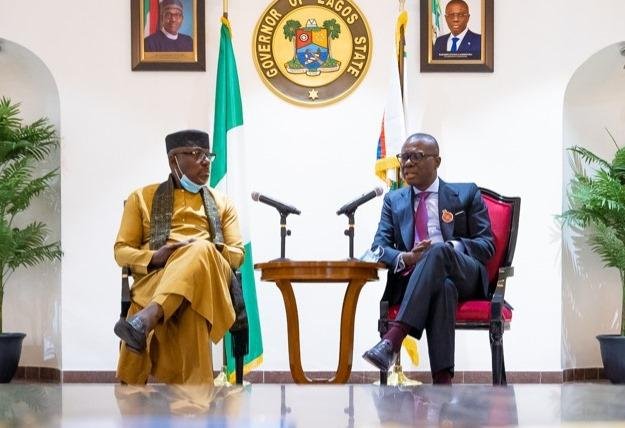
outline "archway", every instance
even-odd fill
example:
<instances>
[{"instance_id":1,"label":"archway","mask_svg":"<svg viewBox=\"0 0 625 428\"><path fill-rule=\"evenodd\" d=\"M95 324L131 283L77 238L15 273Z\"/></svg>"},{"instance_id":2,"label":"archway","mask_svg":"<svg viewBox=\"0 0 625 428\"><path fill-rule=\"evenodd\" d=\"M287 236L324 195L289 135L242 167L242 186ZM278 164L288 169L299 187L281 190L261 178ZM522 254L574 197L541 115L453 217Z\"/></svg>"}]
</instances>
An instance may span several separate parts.
<instances>
[{"instance_id":1,"label":"archway","mask_svg":"<svg viewBox=\"0 0 625 428\"><path fill-rule=\"evenodd\" d=\"M34 268L18 269L9 280L5 291L4 308L4 331L24 331L28 336L24 339L20 367L35 367L18 374L30 378L60 379L61 357L61 264L57 262L38 265ZM47 117L59 130L60 116L60 105L58 91L54 78L42 60L24 46L0 38L0 95L20 103L21 116L26 124L41 117ZM50 230L49 240L59 240L61 235L60 179L53 190L34 200L29 209L19 220L20 224L29 222L33 219L44 219ZM60 155L58 151L39 167L43 172L60 166Z\"/></svg>"},{"instance_id":2,"label":"archway","mask_svg":"<svg viewBox=\"0 0 625 428\"><path fill-rule=\"evenodd\" d=\"M595 338L597 334L617 332L620 321L621 293L620 279L617 270L605 268L599 257L591 251L585 234L565 228L562 235L562 280L563 285L562 296L562 369L602 367L598 343ZM576 70L569 83L565 94L563 114L563 148L579 145L587 148L605 159L612 159L615 147L607 131L611 133L621 148L625 143L625 58L622 54L625 44L621 42L609 46L595 53ZM563 175L564 197L571 174L568 153L565 149ZM568 206L567 199L563 199L563 210Z\"/></svg>"}]
</instances>

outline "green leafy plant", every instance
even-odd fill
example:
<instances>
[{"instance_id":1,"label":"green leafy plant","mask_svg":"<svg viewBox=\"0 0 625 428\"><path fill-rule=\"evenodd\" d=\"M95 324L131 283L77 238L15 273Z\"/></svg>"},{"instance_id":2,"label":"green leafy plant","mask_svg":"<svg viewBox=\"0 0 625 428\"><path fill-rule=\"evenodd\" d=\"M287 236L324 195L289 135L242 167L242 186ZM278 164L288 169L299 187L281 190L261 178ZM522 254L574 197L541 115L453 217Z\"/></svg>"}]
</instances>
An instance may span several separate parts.
<instances>
[{"instance_id":1,"label":"green leafy plant","mask_svg":"<svg viewBox=\"0 0 625 428\"><path fill-rule=\"evenodd\" d=\"M58 146L59 142L54 126L45 118L39 119L29 125L24 125L19 117L19 104L13 104L8 98L2 97L0 101L0 332L2 332L2 306L5 286L10 276L19 267L32 266L42 262L60 259L62 254L59 242L46 243L48 232L47 226L38 220L21 227L17 226L19 215L27 209L33 199L49 189L58 175L58 168L36 177L36 163L42 161Z\"/></svg>"},{"instance_id":2,"label":"green leafy plant","mask_svg":"<svg viewBox=\"0 0 625 428\"><path fill-rule=\"evenodd\" d=\"M607 267L614 267L619 271L623 293L623 299L621 307L621 335L625 335L625 256L625 148L619 148L611 134L610 136L617 149L611 162L601 158L589 150L579 146L575 146L568 149L572 155L572 163L574 175L570 183L567 193L570 208L561 215L564 224L579 227L589 231L589 242L593 251L598 254ZM589 172L587 167L591 167Z\"/></svg>"}]
</instances>

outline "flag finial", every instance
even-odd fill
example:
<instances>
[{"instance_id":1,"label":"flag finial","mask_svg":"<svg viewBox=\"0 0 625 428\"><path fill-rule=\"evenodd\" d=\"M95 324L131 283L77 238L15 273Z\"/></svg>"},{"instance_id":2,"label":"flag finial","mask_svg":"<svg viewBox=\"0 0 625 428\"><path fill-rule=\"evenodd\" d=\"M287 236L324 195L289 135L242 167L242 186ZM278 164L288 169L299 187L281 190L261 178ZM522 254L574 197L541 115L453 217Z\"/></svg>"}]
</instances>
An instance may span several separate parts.
<instances>
[{"instance_id":1,"label":"flag finial","mask_svg":"<svg viewBox=\"0 0 625 428\"><path fill-rule=\"evenodd\" d=\"M227 18L228 16L228 0L223 0L223 17ZM405 0L401 0L403 1Z\"/></svg>"}]
</instances>

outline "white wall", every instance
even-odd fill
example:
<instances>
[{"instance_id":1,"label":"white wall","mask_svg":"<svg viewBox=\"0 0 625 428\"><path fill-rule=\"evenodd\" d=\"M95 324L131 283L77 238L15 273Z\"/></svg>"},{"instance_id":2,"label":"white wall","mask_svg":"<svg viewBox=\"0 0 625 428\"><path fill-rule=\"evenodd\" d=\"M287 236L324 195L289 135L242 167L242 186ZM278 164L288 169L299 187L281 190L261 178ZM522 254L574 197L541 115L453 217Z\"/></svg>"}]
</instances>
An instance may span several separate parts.
<instances>
[{"instance_id":1,"label":"white wall","mask_svg":"<svg viewBox=\"0 0 625 428\"><path fill-rule=\"evenodd\" d=\"M513 329L505 335L507 370L561 370L561 232L553 217L561 211L562 179L562 124L564 91L575 69L597 50L625 38L622 22L625 2L606 0L595 8L580 0L509 0L495 4L495 72L491 74L418 73L418 1L406 1L410 16L408 36L408 130L430 132L440 140L443 160L439 175L449 181L471 180L505 194L522 196L521 224L515 259L516 276L509 281L509 299L516 309ZM221 2L207 2L207 73L130 72L129 8L127 2L94 3L66 0L60 9L57 3L34 1L5 3L0 18L0 36L25 46L41 58L57 81L60 96L63 139L62 149L63 311L63 370L111 370L116 366L117 342L112 332L119 302L119 270L112 260L112 246L121 213L122 200L135 187L162 180L167 172L162 137L170 131L188 127L211 129L214 79ZM234 29L234 42L243 92L247 140L251 141L249 177L253 188L298 206L304 214L288 218L293 234L287 241L287 255L294 259L337 259L347 257L346 221L333 213L343 203L378 184L371 174L385 95L397 7L394 1L364 0L357 1L368 20L374 37L372 65L364 81L349 97L333 105L314 109L293 106L276 97L264 86L254 67L250 46L254 24L268 3L231 0L229 13ZM304 370L334 370L338 351L338 320L343 290L341 286L301 285L295 290L300 306L302 352ZM272 283L257 283L265 346L264 370L288 370L285 318L280 293ZM358 356L376 341L377 304L384 283L366 284L360 299L354 348L354 370L371 370ZM278 220L274 210L256 204L251 207L255 262L276 258L279 251ZM488 339L483 333L458 333L456 370L490 370ZM364 252L377 226L381 198L362 207L357 213L356 254ZM300 132L302 120L316 124L332 141ZM428 370L426 344L420 370ZM22 18L28 16L30 30L26 32Z\"/></svg>"}]
</instances>

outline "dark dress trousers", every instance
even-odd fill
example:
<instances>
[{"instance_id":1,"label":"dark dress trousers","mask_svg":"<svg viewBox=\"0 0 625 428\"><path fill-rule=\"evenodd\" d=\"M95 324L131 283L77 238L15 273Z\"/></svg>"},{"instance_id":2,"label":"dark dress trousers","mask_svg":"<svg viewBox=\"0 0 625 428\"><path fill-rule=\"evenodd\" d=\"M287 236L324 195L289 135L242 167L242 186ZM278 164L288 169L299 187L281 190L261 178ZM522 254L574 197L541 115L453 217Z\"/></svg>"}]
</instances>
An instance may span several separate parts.
<instances>
[{"instance_id":1,"label":"dark dress trousers","mask_svg":"<svg viewBox=\"0 0 625 428\"><path fill-rule=\"evenodd\" d=\"M396 320L410 326L410 335L420 338L424 329L427 333L430 363L433 372L454 367L455 317L458 300L485 297L488 293L488 280L485 264L495 252L487 209L477 186L473 183L446 183L440 179L438 198L440 227L444 243L433 244L423 255L409 276L394 272L398 255L413 248L414 240L414 193L411 186L386 193L381 216L372 249L382 249L381 261L389 268L386 288L382 300L389 301L390 305L401 305ZM462 252L453 248L447 241L460 241L464 247ZM449 213L453 214L453 218L449 219Z\"/></svg>"}]
</instances>

